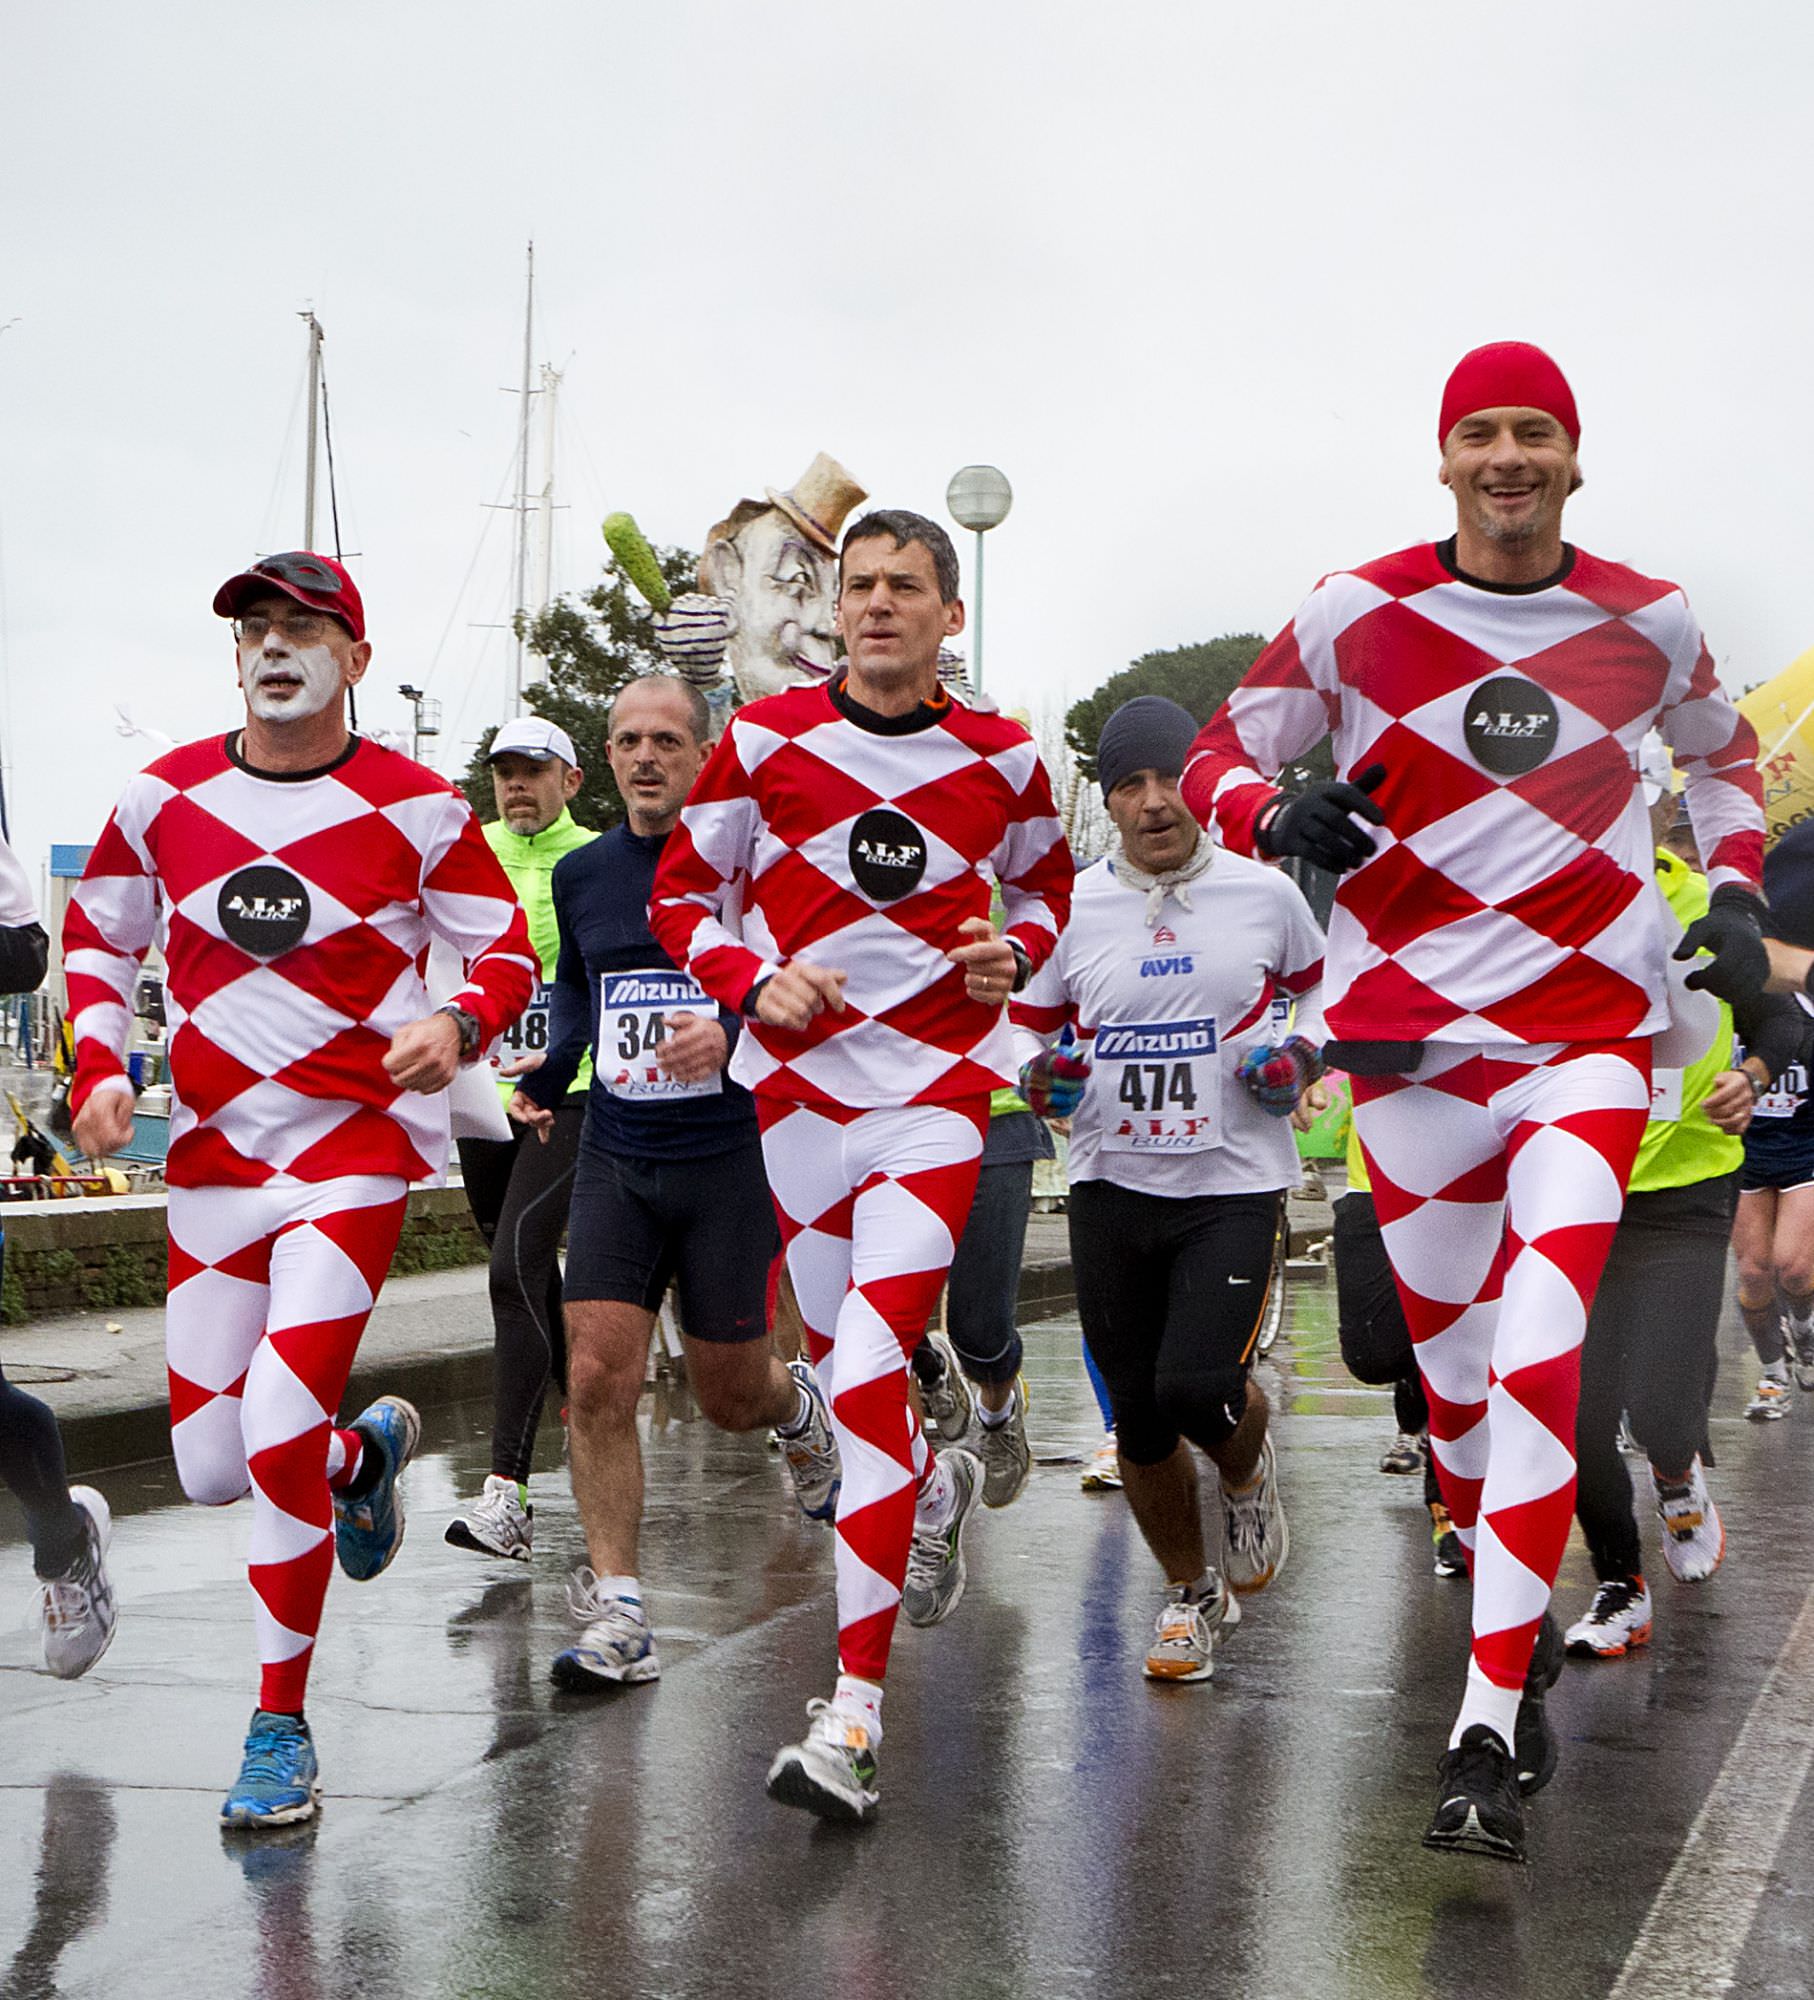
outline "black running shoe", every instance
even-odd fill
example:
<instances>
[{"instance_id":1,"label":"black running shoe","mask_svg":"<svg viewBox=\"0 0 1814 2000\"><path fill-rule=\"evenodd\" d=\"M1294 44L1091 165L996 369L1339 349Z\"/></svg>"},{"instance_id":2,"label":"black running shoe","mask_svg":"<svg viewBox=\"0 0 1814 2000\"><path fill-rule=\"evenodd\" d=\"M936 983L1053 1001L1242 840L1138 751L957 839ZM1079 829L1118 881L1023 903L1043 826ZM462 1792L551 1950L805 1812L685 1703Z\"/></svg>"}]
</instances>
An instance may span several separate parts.
<instances>
[{"instance_id":1,"label":"black running shoe","mask_svg":"<svg viewBox=\"0 0 1814 2000\"><path fill-rule=\"evenodd\" d=\"M1473 1853L1521 1863L1525 1860L1523 1817L1514 1761L1499 1736L1481 1723L1467 1728L1459 1745L1445 1753L1439 1766L1438 1804L1422 1842L1433 1849Z\"/></svg>"},{"instance_id":2,"label":"black running shoe","mask_svg":"<svg viewBox=\"0 0 1814 2000\"><path fill-rule=\"evenodd\" d=\"M1514 1748L1520 1792L1528 1796L1542 1789L1552 1779L1560 1756L1554 1729L1546 1714L1545 1697L1560 1676L1566 1656L1566 1643L1552 1615L1547 1609L1539 1626L1515 1724Z\"/></svg>"}]
</instances>

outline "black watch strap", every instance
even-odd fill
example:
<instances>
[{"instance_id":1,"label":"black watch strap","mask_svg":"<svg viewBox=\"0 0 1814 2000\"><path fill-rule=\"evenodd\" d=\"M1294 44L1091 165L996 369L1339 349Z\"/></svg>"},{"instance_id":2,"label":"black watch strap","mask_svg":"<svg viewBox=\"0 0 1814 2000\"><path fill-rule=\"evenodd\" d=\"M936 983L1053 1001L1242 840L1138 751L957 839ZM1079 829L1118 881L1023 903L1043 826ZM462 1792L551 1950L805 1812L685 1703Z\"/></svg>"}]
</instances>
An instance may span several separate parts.
<instances>
[{"instance_id":1,"label":"black watch strap","mask_svg":"<svg viewBox=\"0 0 1814 2000\"><path fill-rule=\"evenodd\" d=\"M1009 936L1006 940L1014 954L1016 962L1016 973L1010 989L1013 993L1021 993L1030 982L1033 972L1031 957L1025 946L1016 939Z\"/></svg>"},{"instance_id":2,"label":"black watch strap","mask_svg":"<svg viewBox=\"0 0 1814 2000\"><path fill-rule=\"evenodd\" d=\"M480 1050L481 1026L476 1016L453 1002L437 1008L436 1012L447 1016L455 1022L460 1034L460 1054L463 1061L474 1059Z\"/></svg>"}]
</instances>

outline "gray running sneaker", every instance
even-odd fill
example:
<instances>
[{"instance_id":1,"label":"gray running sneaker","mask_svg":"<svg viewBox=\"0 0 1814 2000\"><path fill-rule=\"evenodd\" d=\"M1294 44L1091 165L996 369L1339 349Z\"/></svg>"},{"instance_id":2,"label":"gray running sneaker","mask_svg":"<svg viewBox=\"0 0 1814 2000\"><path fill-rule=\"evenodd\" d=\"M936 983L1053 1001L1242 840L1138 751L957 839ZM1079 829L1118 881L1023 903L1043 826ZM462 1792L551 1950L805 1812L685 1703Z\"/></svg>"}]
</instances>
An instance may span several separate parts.
<instances>
[{"instance_id":1,"label":"gray running sneaker","mask_svg":"<svg viewBox=\"0 0 1814 2000\"><path fill-rule=\"evenodd\" d=\"M1152 1680L1183 1683L1203 1681L1213 1677L1213 1645L1231 1634L1241 1619L1240 1605L1217 1572L1210 1572L1213 1587L1207 1598L1191 1599L1186 1585L1171 1585L1155 1623L1155 1633L1144 1662L1144 1675Z\"/></svg>"},{"instance_id":2,"label":"gray running sneaker","mask_svg":"<svg viewBox=\"0 0 1814 2000\"><path fill-rule=\"evenodd\" d=\"M525 1504L517 1480L494 1474L487 1476L480 1498L463 1514L448 1524L444 1539L450 1545L493 1556L529 1562L533 1553L533 1509Z\"/></svg>"},{"instance_id":3,"label":"gray running sneaker","mask_svg":"<svg viewBox=\"0 0 1814 2000\"><path fill-rule=\"evenodd\" d=\"M811 1409L806 1429L796 1437L776 1436L790 1475L801 1512L809 1520L823 1522L834 1518L841 1485L841 1458L824 1398L811 1365L798 1359L788 1364L788 1372L805 1392Z\"/></svg>"},{"instance_id":4,"label":"gray running sneaker","mask_svg":"<svg viewBox=\"0 0 1814 2000\"><path fill-rule=\"evenodd\" d=\"M973 1422L973 1398L952 1344L944 1334L928 1333L925 1340L928 1347L944 1364L935 1384L919 1381L921 1404L926 1425L935 1436L936 1443L948 1446L957 1445L964 1440Z\"/></svg>"},{"instance_id":5,"label":"gray running sneaker","mask_svg":"<svg viewBox=\"0 0 1814 2000\"><path fill-rule=\"evenodd\" d=\"M979 1457L967 1450L955 1448L939 1453L939 1459L950 1471L956 1497L949 1522L943 1529L913 1535L901 1603L902 1612L911 1626L925 1628L943 1621L955 1609L962 1596L967 1576L961 1542L968 1519L983 1496L983 1468Z\"/></svg>"},{"instance_id":6,"label":"gray running sneaker","mask_svg":"<svg viewBox=\"0 0 1814 2000\"><path fill-rule=\"evenodd\" d=\"M838 1713L831 1701L816 1699L808 1703L809 1729L804 1740L779 1751L767 1776L767 1793L778 1802L806 1810L824 1819L865 1824L874 1818L878 1802L876 1753L869 1731L861 1722Z\"/></svg>"},{"instance_id":7,"label":"gray running sneaker","mask_svg":"<svg viewBox=\"0 0 1814 2000\"><path fill-rule=\"evenodd\" d=\"M654 1637L644 1606L638 1600L600 1593L597 1576L588 1568L580 1567L566 1585L571 1614L584 1628L576 1642L558 1654L551 1666L551 1679L569 1692L592 1692L608 1685L638 1684L659 1678L660 1668Z\"/></svg>"},{"instance_id":8,"label":"gray running sneaker","mask_svg":"<svg viewBox=\"0 0 1814 2000\"><path fill-rule=\"evenodd\" d=\"M106 1652L114 1635L117 1619L115 1595L104 1563L111 1536L111 1515L107 1503L97 1491L84 1485L70 1488L70 1499L83 1515L83 1545L67 1570L57 1577L39 1579L35 1613L43 1633L43 1650L46 1669L58 1678L74 1679L87 1672Z\"/></svg>"},{"instance_id":9,"label":"gray running sneaker","mask_svg":"<svg viewBox=\"0 0 1814 2000\"><path fill-rule=\"evenodd\" d=\"M983 1422L980 1415L969 1446L979 1454L984 1470L983 1504L993 1509L1007 1507L1018 1497L1028 1479L1032 1462L1025 1421L1028 1399L1024 1378L1016 1377L1006 1421L993 1426Z\"/></svg>"},{"instance_id":10,"label":"gray running sneaker","mask_svg":"<svg viewBox=\"0 0 1814 2000\"><path fill-rule=\"evenodd\" d=\"M1224 1570L1229 1586L1238 1593L1253 1593L1268 1587L1285 1564L1290 1545L1288 1528L1279 1493L1275 1452L1270 1429L1264 1438L1254 1476L1245 1487L1235 1490L1218 1480L1226 1531L1226 1559Z\"/></svg>"},{"instance_id":11,"label":"gray running sneaker","mask_svg":"<svg viewBox=\"0 0 1814 2000\"><path fill-rule=\"evenodd\" d=\"M1778 1421L1788 1416L1790 1411L1790 1370L1786 1358L1765 1365L1761 1371L1753 1396L1743 1412L1748 1419L1755 1422Z\"/></svg>"}]
</instances>

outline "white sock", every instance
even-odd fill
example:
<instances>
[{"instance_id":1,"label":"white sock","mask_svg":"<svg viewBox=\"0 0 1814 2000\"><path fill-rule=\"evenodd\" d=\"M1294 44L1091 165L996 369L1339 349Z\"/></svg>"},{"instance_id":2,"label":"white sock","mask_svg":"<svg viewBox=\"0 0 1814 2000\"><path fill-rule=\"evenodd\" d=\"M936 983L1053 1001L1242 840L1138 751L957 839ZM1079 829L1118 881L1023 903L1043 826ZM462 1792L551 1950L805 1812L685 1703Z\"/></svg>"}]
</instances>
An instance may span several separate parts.
<instances>
[{"instance_id":1,"label":"white sock","mask_svg":"<svg viewBox=\"0 0 1814 2000\"><path fill-rule=\"evenodd\" d=\"M976 1410L980 1425L986 1429L1000 1428L1008 1423L1015 1412L1017 1397L1011 1394L1008 1403L999 1411L989 1409L979 1397L976 1401Z\"/></svg>"},{"instance_id":2,"label":"white sock","mask_svg":"<svg viewBox=\"0 0 1814 2000\"><path fill-rule=\"evenodd\" d=\"M631 1575L598 1575L596 1579L596 1593L600 1598L611 1597L623 1598L641 1606L642 1600L638 1578Z\"/></svg>"},{"instance_id":3,"label":"white sock","mask_svg":"<svg viewBox=\"0 0 1814 2000\"><path fill-rule=\"evenodd\" d=\"M1522 1687L1503 1689L1487 1677L1476 1664L1470 1662L1464 1699L1449 1740L1448 1748L1457 1748L1466 1729L1476 1724L1483 1724L1496 1734L1509 1752L1513 1749L1516 1718L1522 1695Z\"/></svg>"},{"instance_id":4,"label":"white sock","mask_svg":"<svg viewBox=\"0 0 1814 2000\"><path fill-rule=\"evenodd\" d=\"M837 1682L832 1705L834 1712L849 1720L861 1723L868 1731L872 1747L879 1745L882 1738L881 1710L883 1691L882 1685L840 1672Z\"/></svg>"},{"instance_id":5,"label":"white sock","mask_svg":"<svg viewBox=\"0 0 1814 2000\"><path fill-rule=\"evenodd\" d=\"M934 1458L928 1475L917 1495L914 1522L915 1533L938 1533L949 1525L955 1507L956 1493L949 1469L941 1456Z\"/></svg>"},{"instance_id":6,"label":"white sock","mask_svg":"<svg viewBox=\"0 0 1814 2000\"><path fill-rule=\"evenodd\" d=\"M1211 1572L1206 1569L1193 1581L1183 1586L1186 1599L1191 1602L1201 1604L1212 1598L1216 1593L1216 1584Z\"/></svg>"}]
</instances>

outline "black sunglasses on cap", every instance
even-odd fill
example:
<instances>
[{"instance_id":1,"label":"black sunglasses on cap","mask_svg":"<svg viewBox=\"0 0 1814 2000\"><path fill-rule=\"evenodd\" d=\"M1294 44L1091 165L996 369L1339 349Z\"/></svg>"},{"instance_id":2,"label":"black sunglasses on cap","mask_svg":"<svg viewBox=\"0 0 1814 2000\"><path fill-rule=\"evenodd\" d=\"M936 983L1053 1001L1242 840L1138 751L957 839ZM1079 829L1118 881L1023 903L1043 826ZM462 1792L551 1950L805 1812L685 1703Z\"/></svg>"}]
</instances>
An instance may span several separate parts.
<instances>
[{"instance_id":1,"label":"black sunglasses on cap","mask_svg":"<svg viewBox=\"0 0 1814 2000\"><path fill-rule=\"evenodd\" d=\"M249 566L248 574L270 577L316 595L339 596L343 590L343 581L334 571L311 553L296 551L261 558Z\"/></svg>"}]
</instances>

